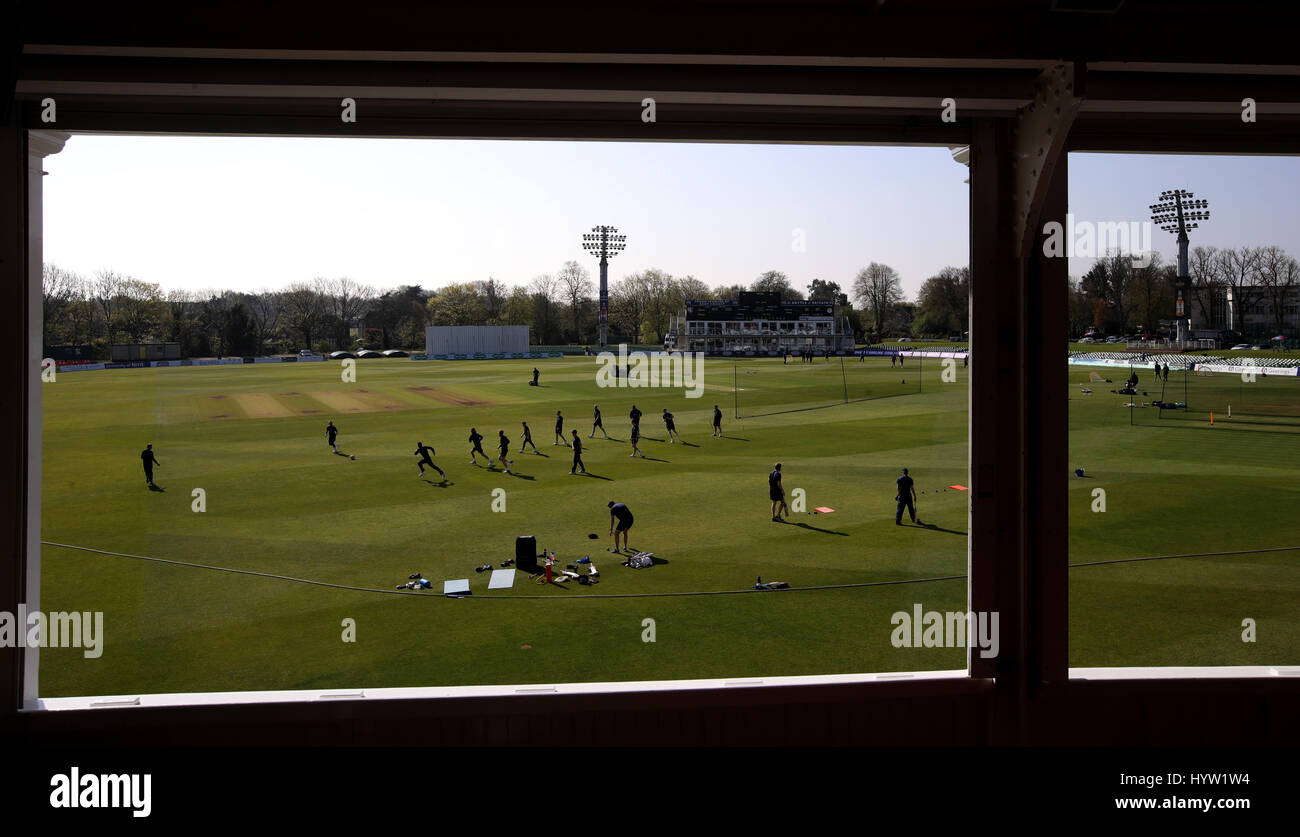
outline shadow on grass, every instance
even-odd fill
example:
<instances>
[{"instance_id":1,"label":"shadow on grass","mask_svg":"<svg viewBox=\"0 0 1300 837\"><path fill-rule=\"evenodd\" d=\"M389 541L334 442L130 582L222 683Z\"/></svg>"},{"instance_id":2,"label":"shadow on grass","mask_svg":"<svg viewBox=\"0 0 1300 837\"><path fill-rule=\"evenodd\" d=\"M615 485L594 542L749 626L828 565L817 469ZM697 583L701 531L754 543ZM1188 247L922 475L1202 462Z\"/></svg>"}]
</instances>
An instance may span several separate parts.
<instances>
[{"instance_id":1,"label":"shadow on grass","mask_svg":"<svg viewBox=\"0 0 1300 837\"><path fill-rule=\"evenodd\" d=\"M540 455L546 458L550 456L538 450L533 451L533 455ZM521 450L517 455L524 455L525 451Z\"/></svg>"},{"instance_id":2,"label":"shadow on grass","mask_svg":"<svg viewBox=\"0 0 1300 837\"><path fill-rule=\"evenodd\" d=\"M923 528L932 531L942 532L956 534L964 537L968 534L963 531L948 529L932 524L927 524L918 521L915 525L919 528Z\"/></svg>"},{"instance_id":3,"label":"shadow on grass","mask_svg":"<svg viewBox=\"0 0 1300 837\"><path fill-rule=\"evenodd\" d=\"M430 478L426 477L421 477L422 480L432 487L445 488L450 487L456 483L445 480L439 481L434 481Z\"/></svg>"},{"instance_id":4,"label":"shadow on grass","mask_svg":"<svg viewBox=\"0 0 1300 837\"><path fill-rule=\"evenodd\" d=\"M665 463L670 463L670 461L665 459L661 459L642 455L640 458L645 460L650 461Z\"/></svg>"},{"instance_id":5,"label":"shadow on grass","mask_svg":"<svg viewBox=\"0 0 1300 837\"><path fill-rule=\"evenodd\" d=\"M507 471L505 475L514 477L530 481L535 481L535 476L520 473Z\"/></svg>"},{"instance_id":6,"label":"shadow on grass","mask_svg":"<svg viewBox=\"0 0 1300 837\"><path fill-rule=\"evenodd\" d=\"M161 493L165 492L166 489L152 483L148 484L148 489L151 491Z\"/></svg>"},{"instance_id":7,"label":"shadow on grass","mask_svg":"<svg viewBox=\"0 0 1300 837\"><path fill-rule=\"evenodd\" d=\"M848 533L821 528L803 522L791 523L787 520L786 524L813 531L829 534L843 536L848 536Z\"/></svg>"},{"instance_id":8,"label":"shadow on grass","mask_svg":"<svg viewBox=\"0 0 1300 837\"><path fill-rule=\"evenodd\" d=\"M614 481L610 478L605 476L599 475L589 472L581 472L575 475L588 477L608 481Z\"/></svg>"},{"instance_id":9,"label":"shadow on grass","mask_svg":"<svg viewBox=\"0 0 1300 837\"><path fill-rule=\"evenodd\" d=\"M729 439L739 441L748 442L752 440L748 439L749 438L730 436L725 435L721 437L721 438Z\"/></svg>"}]
</instances>

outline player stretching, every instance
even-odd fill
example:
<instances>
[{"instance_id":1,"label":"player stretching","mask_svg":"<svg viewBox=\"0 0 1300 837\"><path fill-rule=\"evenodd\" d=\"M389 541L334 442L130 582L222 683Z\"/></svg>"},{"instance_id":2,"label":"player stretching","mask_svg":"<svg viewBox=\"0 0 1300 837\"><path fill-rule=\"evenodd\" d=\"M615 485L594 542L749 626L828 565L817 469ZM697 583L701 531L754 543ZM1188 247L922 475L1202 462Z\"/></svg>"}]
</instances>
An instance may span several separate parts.
<instances>
[{"instance_id":1,"label":"player stretching","mask_svg":"<svg viewBox=\"0 0 1300 837\"><path fill-rule=\"evenodd\" d=\"M338 431L338 429L331 420L327 425L326 430L328 443L333 449L334 453L340 453L336 442Z\"/></svg>"},{"instance_id":2,"label":"player stretching","mask_svg":"<svg viewBox=\"0 0 1300 837\"><path fill-rule=\"evenodd\" d=\"M674 444L676 439L680 438L675 428L674 418L672 414L668 412L665 407L663 410L663 419L665 423L670 444Z\"/></svg>"},{"instance_id":3,"label":"player stretching","mask_svg":"<svg viewBox=\"0 0 1300 837\"><path fill-rule=\"evenodd\" d=\"M507 474L511 473L509 466L513 464L513 461L507 458L510 441L505 435L503 430L499 430L499 453L498 461L502 463Z\"/></svg>"},{"instance_id":4,"label":"player stretching","mask_svg":"<svg viewBox=\"0 0 1300 837\"><path fill-rule=\"evenodd\" d=\"M722 414L718 406L715 403L713 415L713 431L712 436L718 437L722 436L721 424L722 420Z\"/></svg>"},{"instance_id":5,"label":"player stretching","mask_svg":"<svg viewBox=\"0 0 1300 837\"><path fill-rule=\"evenodd\" d=\"M588 438L593 438L596 429L600 429L605 439L609 439L607 432L603 426L602 417L598 405L593 405L594 417L593 426Z\"/></svg>"},{"instance_id":6,"label":"player stretching","mask_svg":"<svg viewBox=\"0 0 1300 837\"><path fill-rule=\"evenodd\" d=\"M482 454L490 467L492 460L485 452L482 447L483 436L477 433L476 428L472 428L468 440L472 444L471 457L471 465L477 465L476 454Z\"/></svg>"},{"instance_id":7,"label":"player stretching","mask_svg":"<svg viewBox=\"0 0 1300 837\"><path fill-rule=\"evenodd\" d=\"M555 433L555 440L553 446L562 445L569 446L563 435L563 419L561 411L557 410L556 414Z\"/></svg>"},{"instance_id":8,"label":"player stretching","mask_svg":"<svg viewBox=\"0 0 1300 837\"><path fill-rule=\"evenodd\" d=\"M444 483L448 480L444 471L434 464L430 456L436 452L432 447L424 445L422 441L417 443L417 447L414 454L421 458L418 462L419 468L419 477L423 477L425 472L425 465L439 473Z\"/></svg>"},{"instance_id":9,"label":"player stretching","mask_svg":"<svg viewBox=\"0 0 1300 837\"><path fill-rule=\"evenodd\" d=\"M531 437L531 431L526 421L522 422L523 434L524 434L520 452L522 455L528 445L532 445L535 453L540 455L540 452L537 448Z\"/></svg>"},{"instance_id":10,"label":"player stretching","mask_svg":"<svg viewBox=\"0 0 1300 837\"><path fill-rule=\"evenodd\" d=\"M644 454L639 448L638 444L640 437L640 429L639 424L633 424L631 429L630 438L632 449L631 457L636 457L639 453L644 459Z\"/></svg>"}]
</instances>

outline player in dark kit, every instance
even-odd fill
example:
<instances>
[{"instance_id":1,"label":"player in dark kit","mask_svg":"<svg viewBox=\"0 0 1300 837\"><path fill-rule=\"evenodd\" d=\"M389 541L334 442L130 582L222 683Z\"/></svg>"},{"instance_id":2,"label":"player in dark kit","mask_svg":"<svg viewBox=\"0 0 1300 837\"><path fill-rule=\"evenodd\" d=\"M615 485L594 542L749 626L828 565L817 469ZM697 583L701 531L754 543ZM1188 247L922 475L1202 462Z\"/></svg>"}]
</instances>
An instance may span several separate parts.
<instances>
[{"instance_id":1,"label":"player in dark kit","mask_svg":"<svg viewBox=\"0 0 1300 837\"><path fill-rule=\"evenodd\" d=\"M623 548L628 550L628 533L633 524L633 515L625 504L609 501L608 506L610 510L610 533L614 538L614 548L609 551L616 553L620 552L619 543L619 534L623 534Z\"/></svg>"},{"instance_id":2,"label":"player in dark kit","mask_svg":"<svg viewBox=\"0 0 1300 837\"><path fill-rule=\"evenodd\" d=\"M581 458L582 449L582 445L577 429L572 430L573 442L572 446L573 452L573 462L571 468L570 475L579 472L586 475L585 466Z\"/></svg>"},{"instance_id":3,"label":"player in dark kit","mask_svg":"<svg viewBox=\"0 0 1300 837\"><path fill-rule=\"evenodd\" d=\"M507 457L510 441L505 435L503 430L499 430L499 440L498 444L500 453L498 459L502 464L507 474L511 473L510 466L514 462Z\"/></svg>"},{"instance_id":4,"label":"player in dark kit","mask_svg":"<svg viewBox=\"0 0 1300 837\"><path fill-rule=\"evenodd\" d=\"M670 444L673 444L675 440L680 437L676 430L673 415L664 408L662 417L665 423Z\"/></svg>"},{"instance_id":5,"label":"player in dark kit","mask_svg":"<svg viewBox=\"0 0 1300 837\"><path fill-rule=\"evenodd\" d=\"M531 431L526 421L522 422L523 434L523 439L520 452L522 454L528 445L532 445L535 453L536 454L540 455L540 452L537 448L531 437Z\"/></svg>"},{"instance_id":6,"label":"player in dark kit","mask_svg":"<svg viewBox=\"0 0 1300 837\"><path fill-rule=\"evenodd\" d=\"M643 452L639 449L638 443L641 435L640 432L639 424L633 424L630 433L630 439L633 451L630 455L630 457L634 457L640 454L643 458L644 456Z\"/></svg>"},{"instance_id":7,"label":"player in dark kit","mask_svg":"<svg viewBox=\"0 0 1300 837\"><path fill-rule=\"evenodd\" d=\"M533 374L533 378L531 384L533 386L538 386L539 373L539 369L535 368L532 370Z\"/></svg>"},{"instance_id":8,"label":"player in dark kit","mask_svg":"<svg viewBox=\"0 0 1300 837\"><path fill-rule=\"evenodd\" d=\"M556 414L555 433L555 441L553 442L553 446L562 444L568 447L568 443L563 436L563 419L561 411L557 410Z\"/></svg>"},{"instance_id":9,"label":"player in dark kit","mask_svg":"<svg viewBox=\"0 0 1300 837\"><path fill-rule=\"evenodd\" d=\"M476 454L482 454L490 466L492 461L482 448L483 435L477 433L476 428L471 428L471 433L467 440L472 444L471 457L471 464L476 465L477 463Z\"/></svg>"},{"instance_id":10,"label":"player in dark kit","mask_svg":"<svg viewBox=\"0 0 1300 837\"><path fill-rule=\"evenodd\" d=\"M421 457L418 462L419 468L419 477L424 477L425 465L439 473L444 483L448 480L444 471L434 464L430 456L437 452L432 447L424 445L422 441L417 443L417 447L413 454Z\"/></svg>"},{"instance_id":11,"label":"player in dark kit","mask_svg":"<svg viewBox=\"0 0 1300 837\"><path fill-rule=\"evenodd\" d=\"M327 425L326 430L328 443L333 449L335 453L339 452L336 440L338 432L338 429L331 420Z\"/></svg>"},{"instance_id":12,"label":"player in dark kit","mask_svg":"<svg viewBox=\"0 0 1300 837\"><path fill-rule=\"evenodd\" d=\"M153 467L160 464L156 458L150 442L140 454L146 478L147 485L154 486L153 475Z\"/></svg>"},{"instance_id":13,"label":"player in dark kit","mask_svg":"<svg viewBox=\"0 0 1300 837\"><path fill-rule=\"evenodd\" d=\"M639 423L642 413L634 404L629 414L629 417L634 428L639 427Z\"/></svg>"},{"instance_id":14,"label":"player in dark kit","mask_svg":"<svg viewBox=\"0 0 1300 837\"><path fill-rule=\"evenodd\" d=\"M781 463L778 462L769 474L769 496L772 503L772 522L782 522L781 512L784 511L785 517L789 517L789 509L785 501L784 489L782 484Z\"/></svg>"},{"instance_id":15,"label":"player in dark kit","mask_svg":"<svg viewBox=\"0 0 1300 837\"><path fill-rule=\"evenodd\" d=\"M593 405L594 417L592 430L588 438L593 438L596 429L600 429L605 439L609 439L607 432L603 426L602 417L598 405Z\"/></svg>"},{"instance_id":16,"label":"player in dark kit","mask_svg":"<svg viewBox=\"0 0 1300 837\"><path fill-rule=\"evenodd\" d=\"M908 468L902 468L902 474L897 481L898 492L896 496L897 504L896 525L901 525L902 516L905 508L908 510L910 518L913 523L919 523L915 506L917 497L913 480L908 474Z\"/></svg>"},{"instance_id":17,"label":"player in dark kit","mask_svg":"<svg viewBox=\"0 0 1300 837\"><path fill-rule=\"evenodd\" d=\"M712 435L718 437L722 436L721 426L722 418L722 414L718 406L715 403L713 414L713 431Z\"/></svg>"}]
</instances>

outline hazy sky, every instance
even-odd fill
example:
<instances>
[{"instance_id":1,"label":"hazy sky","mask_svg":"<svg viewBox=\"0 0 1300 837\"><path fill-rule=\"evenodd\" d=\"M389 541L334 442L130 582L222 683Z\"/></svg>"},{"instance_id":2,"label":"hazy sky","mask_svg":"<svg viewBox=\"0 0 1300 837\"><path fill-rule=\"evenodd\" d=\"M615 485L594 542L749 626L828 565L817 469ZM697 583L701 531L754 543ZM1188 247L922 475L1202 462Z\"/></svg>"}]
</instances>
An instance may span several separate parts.
<instances>
[{"instance_id":1,"label":"hazy sky","mask_svg":"<svg viewBox=\"0 0 1300 837\"><path fill-rule=\"evenodd\" d=\"M909 298L936 270L968 262L968 172L943 148L560 142L108 136L75 135L61 153L45 159L45 260L85 275L105 267L170 289L260 289L325 276L346 276L381 288L496 279L515 286L576 259L597 276L597 262L581 249L581 235L597 224L613 224L629 237L627 249L611 261L610 280L650 267L696 277L713 286L752 282L764 270L783 270L801 290L815 277L839 282L847 291L858 269L875 260L898 269ZM1210 200L1212 219L1192 236L1193 244L1277 244L1300 256L1300 242L1291 208L1300 180L1300 160L1290 158L1071 155L1071 205L1077 221L1142 221L1161 190L1183 186ZM1151 243L1169 259L1176 253L1173 237L1155 229ZM1091 261L1074 259L1070 273L1080 275ZM795 251L798 230L803 230L806 250Z\"/></svg>"}]
</instances>

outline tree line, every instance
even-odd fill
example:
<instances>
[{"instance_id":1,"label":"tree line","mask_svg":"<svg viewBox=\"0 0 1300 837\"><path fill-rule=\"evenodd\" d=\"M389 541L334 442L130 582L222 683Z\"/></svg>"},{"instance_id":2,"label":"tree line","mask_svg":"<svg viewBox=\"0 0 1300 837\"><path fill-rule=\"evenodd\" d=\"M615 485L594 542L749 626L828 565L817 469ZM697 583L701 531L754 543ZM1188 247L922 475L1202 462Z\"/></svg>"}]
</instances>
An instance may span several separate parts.
<instances>
[{"instance_id":1,"label":"tree line","mask_svg":"<svg viewBox=\"0 0 1300 837\"><path fill-rule=\"evenodd\" d=\"M571 260L554 273L540 274L523 286L508 286L496 279L448 284L431 289L413 283L382 290L346 277L321 277L280 288L248 292L216 289L200 292L172 290L106 269L86 277L47 263L43 272L43 332L45 346L91 346L95 357L107 357L109 343L179 342L184 357L237 356L363 348L422 348L426 325L527 325L538 345L589 344L598 338L597 286L587 269ZM948 267L925 281L915 303L905 300L898 272L886 265L874 262L860 270L844 291L839 283L815 278L801 291L780 271L766 271L749 284L712 288L695 276L675 276L653 267L610 282L608 323L611 342L660 344L670 329L671 318L691 299L735 300L741 291L776 291L786 300L826 300L840 305L858 339L874 340L917 333L938 336L963 332L968 315L969 269Z\"/></svg>"},{"instance_id":2,"label":"tree line","mask_svg":"<svg viewBox=\"0 0 1300 837\"><path fill-rule=\"evenodd\" d=\"M1270 321L1251 325L1251 331L1284 334L1284 321L1300 283L1300 263L1276 245L1237 248L1195 247L1189 252L1188 275L1191 281L1190 298L1185 300L1185 314L1210 328L1226 328L1225 312L1221 302L1230 289L1241 313L1267 311ZM1126 334L1135 329L1155 333L1161 321L1175 318L1177 291L1177 265L1164 263L1158 253L1152 253L1148 265L1134 265L1132 257L1114 251L1099 261L1077 281L1072 279L1069 296L1069 330L1072 336L1082 335L1091 326L1103 333ZM1238 332L1246 333L1241 321L1233 324Z\"/></svg>"}]
</instances>

